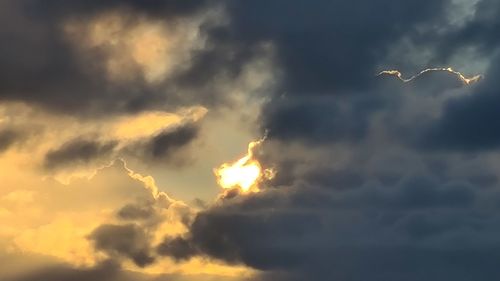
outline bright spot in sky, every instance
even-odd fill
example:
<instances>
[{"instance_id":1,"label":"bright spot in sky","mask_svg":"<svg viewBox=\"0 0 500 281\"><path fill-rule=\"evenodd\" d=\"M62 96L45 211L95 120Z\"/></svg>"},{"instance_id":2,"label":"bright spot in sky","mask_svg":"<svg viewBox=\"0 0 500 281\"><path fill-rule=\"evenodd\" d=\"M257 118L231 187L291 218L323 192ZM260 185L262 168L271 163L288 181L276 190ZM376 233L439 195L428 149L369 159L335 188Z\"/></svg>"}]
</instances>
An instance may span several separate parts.
<instances>
[{"instance_id":1,"label":"bright spot in sky","mask_svg":"<svg viewBox=\"0 0 500 281\"><path fill-rule=\"evenodd\" d=\"M258 185L261 180L266 179L273 179L275 172L271 169L263 170L259 162L255 159L253 159L253 149L262 143L264 139L252 142L251 142L248 147L247 155L232 163L224 163L218 168L214 169L214 173L220 186L225 189L229 189L239 187L243 192L247 192L251 191L255 192L259 191Z\"/></svg>"}]
</instances>

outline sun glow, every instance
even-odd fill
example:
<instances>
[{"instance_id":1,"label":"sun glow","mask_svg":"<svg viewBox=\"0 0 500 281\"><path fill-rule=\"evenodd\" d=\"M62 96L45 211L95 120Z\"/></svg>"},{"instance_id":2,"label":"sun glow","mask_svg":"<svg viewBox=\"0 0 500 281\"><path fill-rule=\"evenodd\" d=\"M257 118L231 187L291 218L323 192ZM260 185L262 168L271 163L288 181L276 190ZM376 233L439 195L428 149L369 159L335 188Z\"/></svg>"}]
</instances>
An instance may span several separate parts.
<instances>
[{"instance_id":1,"label":"sun glow","mask_svg":"<svg viewBox=\"0 0 500 281\"><path fill-rule=\"evenodd\" d=\"M249 143L247 154L238 160L232 163L224 163L218 168L214 169L214 173L217 179L218 184L224 189L239 188L244 192L259 192L259 183L263 180L268 180L273 178L275 174L274 169L263 169L259 161L254 158L254 150L257 146L261 145L264 139L251 142Z\"/></svg>"}]
</instances>

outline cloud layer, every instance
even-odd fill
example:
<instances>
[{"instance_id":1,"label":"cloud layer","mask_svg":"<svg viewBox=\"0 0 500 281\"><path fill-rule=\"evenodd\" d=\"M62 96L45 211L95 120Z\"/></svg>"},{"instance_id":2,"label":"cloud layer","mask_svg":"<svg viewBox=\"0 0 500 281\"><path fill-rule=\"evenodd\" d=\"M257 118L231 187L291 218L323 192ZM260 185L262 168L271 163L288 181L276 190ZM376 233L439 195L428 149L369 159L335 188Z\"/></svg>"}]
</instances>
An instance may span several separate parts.
<instances>
[{"instance_id":1,"label":"cloud layer","mask_svg":"<svg viewBox=\"0 0 500 281\"><path fill-rule=\"evenodd\" d=\"M9 272L9 281L52 280L281 280L392 281L491 280L500 278L497 262L500 254L500 193L498 161L500 143L498 79L500 61L498 41L500 6L495 0L369 1L365 0L305 1L95 1L21 0L0 3L0 40L8 43L0 48L0 176L0 218L6 222L0 232L7 245L0 255L7 257L22 251L54 258L35 265L19 262L27 270ZM220 151L244 151L235 147L239 135L267 136L255 155L264 168L271 167L278 172L274 178L262 182L258 193L237 193L234 189L215 197L199 196L196 190L215 183L194 179L186 192L198 203L191 206L166 194L182 192L176 177L197 178L230 159L221 159ZM167 184L157 185L156 178Z\"/></svg>"}]
</instances>

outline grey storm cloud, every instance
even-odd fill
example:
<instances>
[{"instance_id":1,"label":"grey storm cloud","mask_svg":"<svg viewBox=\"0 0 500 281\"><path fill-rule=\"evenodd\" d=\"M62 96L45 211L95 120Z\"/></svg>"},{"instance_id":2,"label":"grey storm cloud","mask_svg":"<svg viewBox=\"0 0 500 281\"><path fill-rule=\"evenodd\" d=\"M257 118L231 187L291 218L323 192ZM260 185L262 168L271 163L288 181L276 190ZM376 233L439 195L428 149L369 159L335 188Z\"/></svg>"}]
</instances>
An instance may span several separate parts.
<instances>
[{"instance_id":1,"label":"grey storm cloud","mask_svg":"<svg viewBox=\"0 0 500 281\"><path fill-rule=\"evenodd\" d=\"M264 106L260 118L262 131L268 135L260 161L276 167L277 177L263 186L260 193L227 197L197 215L187 235L166 239L156 251L180 261L200 254L232 264L244 264L261 271L261 280L318 280L395 281L486 280L500 277L498 265L500 187L497 174L498 124L498 58L494 55L499 48L493 30L498 31L500 4L485 0L476 5L477 13L460 27L446 24L448 1L385 3L363 1L295 2L230 2L227 7L232 21L229 30L218 30L217 39L251 44L263 40L274 41L284 78L279 89ZM445 66L465 47L476 47L479 55L490 62L484 73L468 73L467 77L483 74L484 78L467 85L457 73L444 70L428 71L406 83L393 75L377 75L383 66L392 69L390 53L396 42L404 39L430 51L426 64L429 68ZM406 78L420 71L415 64L411 74L403 73ZM441 53L439 48L446 48L449 53Z\"/></svg>"},{"instance_id":2,"label":"grey storm cloud","mask_svg":"<svg viewBox=\"0 0 500 281\"><path fill-rule=\"evenodd\" d=\"M169 246L162 245L163 252L177 259L185 259L187 255L203 254L231 263L242 263L268 273L288 272L287 280L302 280L306 278L325 280L469 280L471 276L478 278L497 278L499 273L494 261L498 258L498 216L490 213L475 202L476 193L471 186L439 186L418 178L394 186L364 187L342 192L330 192L327 187L304 186L290 189L275 190L226 204L199 214L191 226L190 237L167 241ZM269 280L275 279L272 273Z\"/></svg>"},{"instance_id":3,"label":"grey storm cloud","mask_svg":"<svg viewBox=\"0 0 500 281\"><path fill-rule=\"evenodd\" d=\"M403 36L412 35L418 27L423 26L428 22L437 22L449 1L407 1L403 2L383 1L374 2L364 1L342 1L316 1L308 5L300 1L254 1L242 3L228 2L228 9L232 24L227 32L220 32L219 38L236 40L243 43L252 43L269 40L275 44L279 63L284 69L284 77L283 91L290 95L342 94L342 90L365 89L371 85L378 61L385 56L388 49L394 41Z\"/></svg>"},{"instance_id":4,"label":"grey storm cloud","mask_svg":"<svg viewBox=\"0 0 500 281\"><path fill-rule=\"evenodd\" d=\"M500 55L492 59L491 66L487 72L487 77L475 87L471 95L450 99L444 106L442 115L439 119L432 123L422 136L420 140L423 146L431 148L448 150L477 151L490 151L494 150L500 146L500 127L496 121L500 116L497 109L500 101L498 82L496 78L500 73Z\"/></svg>"}]
</instances>

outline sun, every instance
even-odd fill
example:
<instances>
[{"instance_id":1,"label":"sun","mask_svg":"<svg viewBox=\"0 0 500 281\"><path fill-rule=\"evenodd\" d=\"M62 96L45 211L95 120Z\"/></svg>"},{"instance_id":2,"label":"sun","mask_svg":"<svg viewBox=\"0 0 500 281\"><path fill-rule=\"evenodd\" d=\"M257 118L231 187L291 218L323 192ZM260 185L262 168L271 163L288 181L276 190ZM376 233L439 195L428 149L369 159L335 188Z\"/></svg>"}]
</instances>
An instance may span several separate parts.
<instances>
[{"instance_id":1,"label":"sun","mask_svg":"<svg viewBox=\"0 0 500 281\"><path fill-rule=\"evenodd\" d=\"M263 179L272 179L275 173L273 169L263 169L258 160L254 159L254 155L253 151L257 146L261 145L264 139L251 142L249 143L247 154L235 162L221 164L223 165L213 170L218 183L223 189L239 188L244 192L256 192L260 191L259 184Z\"/></svg>"}]
</instances>

